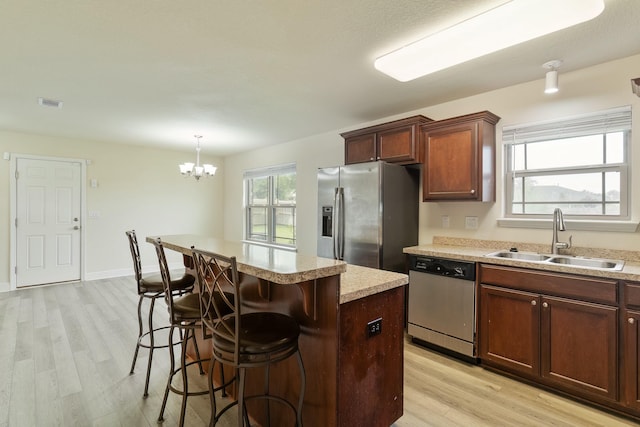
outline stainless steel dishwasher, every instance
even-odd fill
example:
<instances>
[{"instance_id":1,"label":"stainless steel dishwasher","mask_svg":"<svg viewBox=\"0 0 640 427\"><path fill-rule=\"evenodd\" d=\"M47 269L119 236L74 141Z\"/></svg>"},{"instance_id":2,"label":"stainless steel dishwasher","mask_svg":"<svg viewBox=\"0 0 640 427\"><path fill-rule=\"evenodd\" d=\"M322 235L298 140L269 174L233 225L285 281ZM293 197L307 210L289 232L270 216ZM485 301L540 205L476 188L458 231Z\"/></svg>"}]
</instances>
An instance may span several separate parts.
<instances>
[{"instance_id":1,"label":"stainless steel dishwasher","mask_svg":"<svg viewBox=\"0 0 640 427\"><path fill-rule=\"evenodd\" d=\"M415 340L470 358L475 358L476 353L475 336L475 263L439 258L419 256L410 256L410 263L408 302L408 334Z\"/></svg>"}]
</instances>

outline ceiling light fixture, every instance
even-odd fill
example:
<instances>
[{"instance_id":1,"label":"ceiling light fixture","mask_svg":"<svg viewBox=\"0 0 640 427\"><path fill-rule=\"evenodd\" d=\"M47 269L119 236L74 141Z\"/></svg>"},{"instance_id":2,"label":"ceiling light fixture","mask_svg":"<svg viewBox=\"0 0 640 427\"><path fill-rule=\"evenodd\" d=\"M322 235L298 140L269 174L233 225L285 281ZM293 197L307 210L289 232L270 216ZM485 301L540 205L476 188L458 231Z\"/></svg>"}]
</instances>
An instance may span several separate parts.
<instances>
[{"instance_id":1,"label":"ceiling light fixture","mask_svg":"<svg viewBox=\"0 0 640 427\"><path fill-rule=\"evenodd\" d=\"M215 173L217 168L212 165L208 164L200 165L200 139L203 137L200 135L194 135L197 141L196 153L196 163L185 162L185 163L179 165L179 168L182 175L187 176L193 176L197 180L204 176L205 177L213 176Z\"/></svg>"},{"instance_id":2,"label":"ceiling light fixture","mask_svg":"<svg viewBox=\"0 0 640 427\"><path fill-rule=\"evenodd\" d=\"M563 62L560 60L553 60L545 63L543 67L549 70L546 74L545 81L545 88L544 92L547 94L550 94L558 92L558 69Z\"/></svg>"},{"instance_id":3,"label":"ceiling light fixture","mask_svg":"<svg viewBox=\"0 0 640 427\"><path fill-rule=\"evenodd\" d=\"M500 50L595 18L604 10L604 0L512 0L501 5L444 30L412 43L376 59L374 65L376 69L400 81L405 82Z\"/></svg>"}]
</instances>

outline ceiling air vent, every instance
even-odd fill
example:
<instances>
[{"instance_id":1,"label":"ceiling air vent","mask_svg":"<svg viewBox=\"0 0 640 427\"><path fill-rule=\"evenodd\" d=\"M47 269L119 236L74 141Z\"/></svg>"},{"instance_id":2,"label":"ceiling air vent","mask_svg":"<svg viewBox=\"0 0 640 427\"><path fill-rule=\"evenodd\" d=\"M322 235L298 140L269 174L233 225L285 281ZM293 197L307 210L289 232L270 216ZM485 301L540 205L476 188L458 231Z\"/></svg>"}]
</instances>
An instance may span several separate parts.
<instances>
[{"instance_id":1,"label":"ceiling air vent","mask_svg":"<svg viewBox=\"0 0 640 427\"><path fill-rule=\"evenodd\" d=\"M40 97L39 99L38 97L38 104L42 106L49 107L58 108L62 108L64 102L55 100Z\"/></svg>"}]
</instances>

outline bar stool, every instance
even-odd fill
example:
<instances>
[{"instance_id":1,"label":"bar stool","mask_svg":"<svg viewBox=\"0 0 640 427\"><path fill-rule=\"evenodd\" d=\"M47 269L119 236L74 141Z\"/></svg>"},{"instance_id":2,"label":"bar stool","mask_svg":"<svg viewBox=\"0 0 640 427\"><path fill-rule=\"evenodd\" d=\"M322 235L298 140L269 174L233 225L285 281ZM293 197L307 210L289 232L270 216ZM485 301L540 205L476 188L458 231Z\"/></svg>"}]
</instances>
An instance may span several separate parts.
<instances>
[{"instance_id":1,"label":"bar stool","mask_svg":"<svg viewBox=\"0 0 640 427\"><path fill-rule=\"evenodd\" d=\"M193 264L196 274L196 281L200 297L200 306L202 325L203 339L211 339L215 323L219 321L221 316L231 314L231 311L223 301L219 301L215 305L210 299L221 299L220 293L212 292L213 280L213 274L219 271L212 271L202 257L193 258ZM212 411L209 426L214 427L223 412L217 414L217 407L215 397L216 391L221 391L221 397L227 397L226 388L237 380L237 374L227 381L225 381L224 369L223 364L219 362L212 356L209 365L208 380L210 399ZM220 371L220 385L216 388L214 384L213 371L216 364L218 364ZM226 300L232 303L234 299L234 294L227 292L224 294ZM216 312L216 306L225 312ZM225 410L232 406L234 405L229 405ZM192 245L191 250L195 249Z\"/></svg>"},{"instance_id":2,"label":"bar stool","mask_svg":"<svg viewBox=\"0 0 640 427\"><path fill-rule=\"evenodd\" d=\"M238 384L237 401L230 403L217 414L216 419L234 405L238 405L238 426L249 425L244 402L254 399L266 399L268 412L268 401L276 401L287 406L292 410L296 420L296 426L302 426L302 407L306 385L306 379L303 362L298 345L300 330L298 323L291 316L270 312L260 312L242 313L242 296L236 258L224 256L210 252L194 249L193 256L198 279L208 278L209 292L219 297L208 299L210 306L208 310L216 314L216 320L212 324L213 357L219 362L236 368L238 372ZM297 407L286 399L269 393L269 366L290 357L296 355L300 371L300 391ZM244 396L246 369L265 367L264 394ZM233 301L227 296L233 294Z\"/></svg>"},{"instance_id":3,"label":"bar stool","mask_svg":"<svg viewBox=\"0 0 640 427\"><path fill-rule=\"evenodd\" d=\"M139 333L130 371L130 375L134 374L135 365L140 347L149 349L149 355L143 397L148 397L148 389L153 356L154 349L169 347L168 344L156 345L154 334L158 331L171 328L169 326L165 326L154 328L153 323L153 316L156 299L164 297L164 291L161 274L142 277L141 258L135 230L125 231L128 239L133 262L138 295L139 295L138 310L138 319ZM172 288L177 290L182 293L191 291L194 285L195 277L189 274L185 274L172 282ZM145 333L143 326L142 311L142 304L145 299L149 299L150 303L148 317L148 329ZM148 343L142 342L147 340L148 336Z\"/></svg>"},{"instance_id":4,"label":"bar stool","mask_svg":"<svg viewBox=\"0 0 640 427\"><path fill-rule=\"evenodd\" d=\"M179 290L174 289L161 239L157 238L152 243L155 247L158 258L164 291L165 300L169 311L170 329L169 333L170 371L159 416L157 421L162 423L169 392L170 391L182 396L182 400L179 425L183 427L186 409L187 397L209 394L209 390L189 391L188 386L187 368L194 364L198 363L200 375L205 375L202 366L202 359L199 353L195 332L201 322L199 295L195 293L188 293L179 297ZM180 330L181 342L181 349L180 366L176 368L175 363L173 335L176 328ZM196 359L186 363L186 355L188 339L192 339L196 355ZM181 372L182 382L182 390L172 384L174 376Z\"/></svg>"}]
</instances>

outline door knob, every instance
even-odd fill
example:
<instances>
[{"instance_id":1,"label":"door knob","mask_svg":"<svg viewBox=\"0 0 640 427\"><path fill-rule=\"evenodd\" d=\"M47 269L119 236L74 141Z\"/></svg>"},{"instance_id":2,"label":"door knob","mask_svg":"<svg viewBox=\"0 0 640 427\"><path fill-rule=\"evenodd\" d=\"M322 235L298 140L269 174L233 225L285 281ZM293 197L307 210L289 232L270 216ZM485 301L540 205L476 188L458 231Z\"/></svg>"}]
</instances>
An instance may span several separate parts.
<instances>
[{"instance_id":1,"label":"door knob","mask_svg":"<svg viewBox=\"0 0 640 427\"><path fill-rule=\"evenodd\" d=\"M77 225L72 228L75 230L79 230L80 228L80 226L77 226Z\"/></svg>"}]
</instances>

